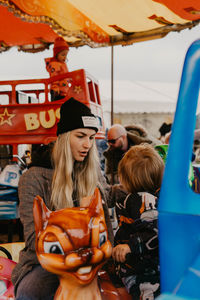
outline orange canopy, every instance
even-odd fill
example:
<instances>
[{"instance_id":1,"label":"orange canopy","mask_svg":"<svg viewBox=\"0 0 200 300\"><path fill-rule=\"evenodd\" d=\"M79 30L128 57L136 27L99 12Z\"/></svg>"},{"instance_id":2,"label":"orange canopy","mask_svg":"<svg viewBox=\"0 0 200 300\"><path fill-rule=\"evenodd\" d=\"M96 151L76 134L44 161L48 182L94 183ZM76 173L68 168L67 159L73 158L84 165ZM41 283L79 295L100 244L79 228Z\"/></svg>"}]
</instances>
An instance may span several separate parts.
<instances>
[{"instance_id":1,"label":"orange canopy","mask_svg":"<svg viewBox=\"0 0 200 300\"><path fill-rule=\"evenodd\" d=\"M22 50L31 50L30 46L24 45L32 45L32 51L38 51L46 47L53 42L57 34L62 35L68 42L72 46L88 45L92 47L99 47L119 44L124 45L130 44L141 41L164 37L169 31L179 31L186 28L190 28L199 23L200 17L200 2L195 0L108 0L36 0L0 0L0 15L1 19L0 34L0 40L3 48L0 50L5 50L7 47L16 45L20 46Z\"/></svg>"},{"instance_id":2,"label":"orange canopy","mask_svg":"<svg viewBox=\"0 0 200 300\"><path fill-rule=\"evenodd\" d=\"M32 23L23 21L19 18L14 16L13 13L9 12L7 8L3 6L0 6L0 25L1 23L0 30L0 51L6 50L13 46L19 46L19 49L29 50L36 51L43 50L48 47L50 43L52 43L57 35L50 27L49 25L42 23Z\"/></svg>"}]
</instances>

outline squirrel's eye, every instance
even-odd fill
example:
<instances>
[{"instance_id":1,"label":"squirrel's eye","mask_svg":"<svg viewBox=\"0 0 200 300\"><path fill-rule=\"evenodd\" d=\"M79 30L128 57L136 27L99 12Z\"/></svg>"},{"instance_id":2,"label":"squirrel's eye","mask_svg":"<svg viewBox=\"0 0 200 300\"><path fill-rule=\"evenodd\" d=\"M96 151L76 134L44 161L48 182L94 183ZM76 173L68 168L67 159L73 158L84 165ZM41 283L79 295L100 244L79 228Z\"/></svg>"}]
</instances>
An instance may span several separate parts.
<instances>
[{"instance_id":1,"label":"squirrel's eye","mask_svg":"<svg viewBox=\"0 0 200 300\"><path fill-rule=\"evenodd\" d=\"M56 242L44 242L44 251L45 253L60 254L64 254L64 252L59 242L58 241Z\"/></svg>"},{"instance_id":2,"label":"squirrel's eye","mask_svg":"<svg viewBox=\"0 0 200 300\"><path fill-rule=\"evenodd\" d=\"M99 247L101 247L107 240L107 234L105 230L104 232L100 233L99 236Z\"/></svg>"}]
</instances>

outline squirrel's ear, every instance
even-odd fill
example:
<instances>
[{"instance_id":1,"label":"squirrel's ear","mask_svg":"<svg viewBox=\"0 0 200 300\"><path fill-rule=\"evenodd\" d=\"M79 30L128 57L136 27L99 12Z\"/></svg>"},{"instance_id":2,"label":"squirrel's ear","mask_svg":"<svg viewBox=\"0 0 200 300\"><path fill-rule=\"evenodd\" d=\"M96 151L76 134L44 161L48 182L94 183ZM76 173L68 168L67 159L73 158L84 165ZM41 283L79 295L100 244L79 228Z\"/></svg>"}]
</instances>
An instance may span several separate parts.
<instances>
[{"instance_id":1,"label":"squirrel's ear","mask_svg":"<svg viewBox=\"0 0 200 300\"><path fill-rule=\"evenodd\" d=\"M93 211L95 215L96 214L101 214L103 211L102 200L100 192L98 188L96 188L94 193L91 199L90 206L89 204L89 209Z\"/></svg>"},{"instance_id":2,"label":"squirrel's ear","mask_svg":"<svg viewBox=\"0 0 200 300\"><path fill-rule=\"evenodd\" d=\"M36 235L43 229L43 225L46 220L47 220L50 215L50 211L51 212L46 206L42 198L38 195L34 198L33 210L33 214L35 226Z\"/></svg>"}]
</instances>

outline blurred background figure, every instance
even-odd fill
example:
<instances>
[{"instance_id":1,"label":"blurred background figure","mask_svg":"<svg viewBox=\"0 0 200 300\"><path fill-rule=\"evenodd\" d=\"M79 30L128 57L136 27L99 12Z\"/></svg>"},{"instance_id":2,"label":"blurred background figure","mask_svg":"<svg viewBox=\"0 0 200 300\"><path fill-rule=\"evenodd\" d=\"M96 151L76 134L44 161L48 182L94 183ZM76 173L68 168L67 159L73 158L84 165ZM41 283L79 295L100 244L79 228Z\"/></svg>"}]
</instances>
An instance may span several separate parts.
<instances>
[{"instance_id":1,"label":"blurred background figure","mask_svg":"<svg viewBox=\"0 0 200 300\"><path fill-rule=\"evenodd\" d=\"M96 144L99 156L101 170L103 174L104 176L105 174L105 158L103 154L104 152L107 148L108 147L107 142L107 136L108 128L106 128L105 137L105 139L96 139Z\"/></svg>"},{"instance_id":2,"label":"blurred background figure","mask_svg":"<svg viewBox=\"0 0 200 300\"><path fill-rule=\"evenodd\" d=\"M109 183L114 184L119 183L117 171L119 162L127 151L133 146L138 145L142 143L146 143L154 145L161 144L161 142L148 134L145 128L140 125L134 124L128 125L124 127L120 124L114 124L108 131L107 138L107 142L109 146L107 150L104 152L105 160L105 174L107 179Z\"/></svg>"},{"instance_id":3,"label":"blurred background figure","mask_svg":"<svg viewBox=\"0 0 200 300\"><path fill-rule=\"evenodd\" d=\"M171 123L166 122L162 122L164 123L160 126L159 130L160 134L160 138L161 142L165 143L165 137L167 133L171 131L171 129L172 123L170 122Z\"/></svg>"},{"instance_id":4,"label":"blurred background figure","mask_svg":"<svg viewBox=\"0 0 200 300\"><path fill-rule=\"evenodd\" d=\"M53 57L51 58L45 58L46 68L50 76L51 77L69 72L68 69L66 62L66 59L69 51L69 47L67 43L62 37L57 37L54 43L53 53ZM64 79L57 81L53 82L51 85L50 91L51 95L51 101L54 101L59 100L67 96L69 88L68 80L65 77Z\"/></svg>"}]
</instances>

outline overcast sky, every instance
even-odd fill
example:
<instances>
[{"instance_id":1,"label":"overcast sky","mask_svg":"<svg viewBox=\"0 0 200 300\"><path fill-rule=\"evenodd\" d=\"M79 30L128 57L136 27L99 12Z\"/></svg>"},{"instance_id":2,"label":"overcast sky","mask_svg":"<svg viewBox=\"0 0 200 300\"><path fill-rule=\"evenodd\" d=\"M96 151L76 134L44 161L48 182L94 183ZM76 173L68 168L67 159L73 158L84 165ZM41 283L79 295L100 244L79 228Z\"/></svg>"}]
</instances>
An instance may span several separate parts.
<instances>
[{"instance_id":1,"label":"overcast sky","mask_svg":"<svg viewBox=\"0 0 200 300\"><path fill-rule=\"evenodd\" d=\"M151 41L142 42L129 46L118 46L114 47L114 79L136 80L172 82L179 82L186 52L191 43L200 37L200 25L190 30L186 29L178 33L169 33L165 38ZM13 48L6 52L0 54L0 80L27 78L40 78L49 77L45 69L44 58L52 56L52 46L50 49L37 54L33 54L20 52ZM77 69L84 68L92 75L98 79L110 79L111 69L111 47L94 49L85 46L75 49L71 47L68 59L68 66L70 71Z\"/></svg>"}]
</instances>

